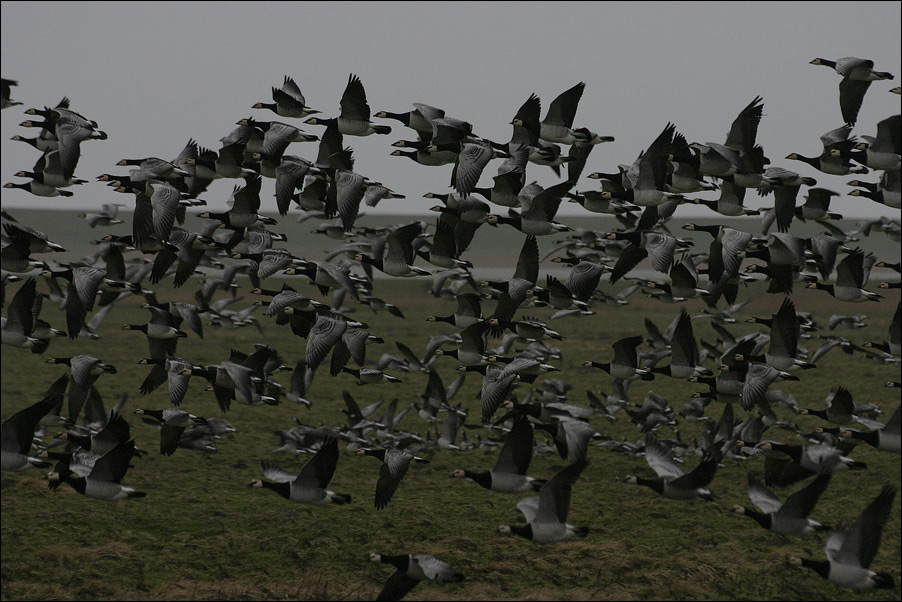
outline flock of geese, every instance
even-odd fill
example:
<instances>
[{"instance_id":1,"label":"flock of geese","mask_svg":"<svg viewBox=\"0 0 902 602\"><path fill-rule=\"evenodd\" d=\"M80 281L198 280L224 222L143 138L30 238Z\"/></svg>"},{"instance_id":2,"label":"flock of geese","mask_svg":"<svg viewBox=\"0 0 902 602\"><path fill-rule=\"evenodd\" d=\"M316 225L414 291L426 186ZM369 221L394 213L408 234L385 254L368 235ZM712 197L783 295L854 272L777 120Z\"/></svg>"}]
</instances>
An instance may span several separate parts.
<instances>
[{"instance_id":1,"label":"flock of geese","mask_svg":"<svg viewBox=\"0 0 902 602\"><path fill-rule=\"evenodd\" d=\"M428 461L420 455L477 446L459 436L469 410L450 403L469 372L482 379L480 421L502 437L493 470L454 473L498 494L530 494L516 504L526 523L503 525L497 531L546 544L588 535L589 528L568 523L571 493L598 446L643 456L656 476L625 478L671 500L713 499L708 487L726 458L764 456L764 477L749 473L748 496L759 511L739 505L733 509L781 536L798 536L827 528L809 516L833 478L865 466L847 456L857 442L900 455L900 409L879 423L880 411L837 386L825 411L802 408L770 385L800 378L834 347L882 363L900 362L900 310L897 306L888 340L858 346L833 333L812 353L801 345L819 326L790 297L795 285L821 289L843 302L892 302L867 288L872 268L900 271L900 264L857 249L860 237L882 232L899 242L901 116L893 115L879 122L875 136L851 134L871 82L893 79L867 59L812 60L838 73L843 126L824 133L819 156L788 155L809 173L852 177L853 195L887 206L896 217L864 222L858 232L846 232L830 223L832 190L819 187L814 177L771 165L756 137L764 102L756 97L738 114L724 143L691 143L669 122L633 163L586 176L601 185L581 192L575 190L594 148L614 139L575 125L584 82L555 97L542 119L540 98L532 94L512 116L510 142L500 143L476 135L473 125L422 103L403 113L371 112L362 81L350 75L337 117L323 118L290 77L254 108L323 129L312 135L293 123L244 118L215 151L190 141L172 161L154 157L123 159L120 172L98 176L129 200L81 215L91 228L124 225L119 207L134 208L129 234L99 236L97 253L80 261L59 264L39 258L65 249L4 210L2 343L32 353L46 353L56 337L84 340L86 354L47 360L69 367L40 401L8 417L2 425L2 470L50 469L50 487L66 484L88 497L112 501L146 496L122 482L141 455L119 405L107 413L95 384L117 370L93 355L103 319L120 300L143 294L148 323L123 325L146 335L149 375L137 388L145 395L166 384L172 407L136 411L160 427L160 453L171 455L181 448L213 452L218 437L235 429L224 419L198 417L185 410L196 377L206 380L224 414L236 403L267 407L287 400L312 406L317 377L351 374L361 385L398 382L392 371L429 375L418 418L443 430L434 439L402 428L396 400L376 419L382 401L362 408L345 392L347 425L297 427L282 432L282 450L313 455L297 475L267 461L251 487L269 489L289 501L315 505L350 505L352 496L329 489L339 458L339 446L380 461L374 507L386 508L411 466ZM524 313L545 313L578 329L580 316L614 311L638 289L666 304L701 298L708 309L694 316L682 308L664 333L648 318L645 330L615 342L611 361L586 360L585 365L609 373L612 393L582 406L567 402L568 384L551 378L566 330ZM451 165L450 194L429 193L437 219L375 229L357 225L361 207L404 196L359 171L346 136L389 135L394 127L372 119L400 123L410 134L391 153L426 167ZM44 197L72 196L82 144L108 139L97 122L78 114L65 99L52 108L29 108L22 126L38 130L36 138L14 137L41 152L37 163L4 187ZM373 295L375 271L391 278L433 278L433 295L457 303L455 313L429 319L449 325L453 334L434 335L420 353L397 341L398 352L373 361L367 347L384 342L348 311L356 303L403 318L403 309ZM871 569L896 494L889 484L865 503L854 524L827 537L824 560L792 558L838 586L856 589L894 586L891 575ZM286 366L278 351L263 342L247 353L235 349L220 365L198 365L177 355L178 339L255 325L257 309L307 343L301 358ZM659 378L690 380L708 386L681 411L683 421L706 421L696 447L661 437L658 429L679 419L665 398L651 392L641 407L627 402L630 383ZM279 223L264 213L264 180L274 181L275 206L283 219L292 210L322 222L316 231L341 242L324 262L307 259L269 227ZM471 271L479 253L470 246L478 229L512 227L524 234L516 268L508 280L478 282ZM464 579L449 564L426 554L371 554L370 559L395 566L378 599L400 599L422 580L454 582ZM725 225L686 225L710 235L710 246L700 253L668 230L667 221L683 203L701 204L726 217L761 214L760 236ZM785 298L777 314L755 320L766 329L741 338L728 332L745 302L739 294L763 273L769 293ZM790 446L764 437L789 409L823 418L816 442ZM226 212L202 211L200 232L184 228L186 213L215 180L237 179ZM565 198L593 214L614 215L622 227L609 232L575 230L554 220ZM532 456L542 448L536 432L544 432L567 465L546 480L528 475ZM648 436L639 444L611 440L589 424L596 415L616 421L620 413ZM563 234L551 253L569 275L540 279L537 237ZM149 287L171 279L173 289L192 285L205 275L192 303L160 300ZM304 276L319 294L317 299L288 284L270 290L264 281L271 277ZM526 178L526 170L553 169L562 182L545 189ZM62 454L38 437L47 426L64 426ZM806 239L793 234L794 223L816 220L827 231ZM40 314L48 302L65 308L65 332ZM697 338L692 327L705 318L721 337L714 345ZM456 381L446 388L439 365L445 355L460 364ZM232 309L245 277L258 301L242 310ZM747 190L774 197L770 208L746 207ZM23 104L10 98L18 82L3 79L3 109ZM783 502L770 490L810 479ZM829 329L861 325L861 317L836 316ZM294 143L318 150L313 160L287 153ZM679 455L700 455L696 468L684 473ZM534 386L521 404L512 393L518 382ZM630 281L617 295L605 294L598 285ZM704 414L713 399L723 408L718 419ZM715 192L717 200L690 199L689 194ZM275 380L280 371L292 371L288 387ZM497 176L484 176L491 162L498 161ZM19 282L7 303L6 284ZM880 287L899 289L898 278Z\"/></svg>"}]
</instances>

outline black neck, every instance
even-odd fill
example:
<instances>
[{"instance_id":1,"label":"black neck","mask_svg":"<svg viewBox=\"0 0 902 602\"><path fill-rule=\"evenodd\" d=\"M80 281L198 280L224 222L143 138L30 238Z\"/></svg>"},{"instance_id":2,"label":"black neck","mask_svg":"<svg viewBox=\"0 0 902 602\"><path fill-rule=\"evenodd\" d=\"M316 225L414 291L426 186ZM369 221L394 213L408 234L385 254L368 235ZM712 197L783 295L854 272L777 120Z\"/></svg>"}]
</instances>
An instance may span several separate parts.
<instances>
[{"instance_id":1,"label":"black neck","mask_svg":"<svg viewBox=\"0 0 902 602\"><path fill-rule=\"evenodd\" d=\"M529 539L533 539L533 531L531 525L528 524L524 526L512 525L510 527L511 533Z\"/></svg>"},{"instance_id":2,"label":"black neck","mask_svg":"<svg viewBox=\"0 0 902 602\"><path fill-rule=\"evenodd\" d=\"M263 487L274 491L286 499L290 499L290 482L286 482L280 483L274 482L262 481Z\"/></svg>"},{"instance_id":3,"label":"black neck","mask_svg":"<svg viewBox=\"0 0 902 602\"><path fill-rule=\"evenodd\" d=\"M827 579L829 578L830 568L830 563L826 561L817 561L805 558L801 558L802 566L806 567L813 570L819 574L822 578Z\"/></svg>"},{"instance_id":4,"label":"black neck","mask_svg":"<svg viewBox=\"0 0 902 602\"><path fill-rule=\"evenodd\" d=\"M492 482L491 478L491 474L488 472L477 473L466 470L464 472L466 477L472 480L482 487L487 489L491 489Z\"/></svg>"}]
</instances>

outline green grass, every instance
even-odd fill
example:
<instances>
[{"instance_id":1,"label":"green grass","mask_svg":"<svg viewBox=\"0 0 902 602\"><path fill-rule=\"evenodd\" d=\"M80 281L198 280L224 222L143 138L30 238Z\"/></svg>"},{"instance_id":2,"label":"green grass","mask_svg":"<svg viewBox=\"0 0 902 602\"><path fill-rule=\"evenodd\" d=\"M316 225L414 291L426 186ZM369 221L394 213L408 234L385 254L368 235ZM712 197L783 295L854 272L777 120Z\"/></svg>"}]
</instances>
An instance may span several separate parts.
<instances>
[{"instance_id":1,"label":"green grass","mask_svg":"<svg viewBox=\"0 0 902 602\"><path fill-rule=\"evenodd\" d=\"M420 584L408 599L764 599L899 600L899 589L856 593L836 588L810 571L792 570L785 561L792 554L824 559L822 535L782 539L730 511L732 504L747 504L746 472L762 469L763 460L728 461L711 484L718 502L675 502L619 480L628 473L651 474L643 458L632 459L603 447L591 447L588 468L574 487L569 522L591 528L587 538L544 546L494 533L499 523L522 522L515 496L496 494L450 476L454 469L488 470L496 459L479 451L433 453L429 464L412 466L389 506L380 512L372 506L379 461L342 452L331 489L354 496L351 505L315 508L287 501L271 492L247 487L252 479L261 478L261 459L298 471L307 458L271 454L279 443L274 431L293 427L296 419L308 424L342 425L342 390L349 390L362 407L382 397L399 399L399 410L418 400L426 385L426 374L399 374L402 384L357 387L349 374L332 378L321 368L309 394L313 409L285 402L277 407L234 405L226 417L239 431L217 443L219 451L207 456L181 449L169 458L158 454L158 432L134 417L133 409L168 407L165 386L142 398L137 389L149 369L136 363L148 353L143 334L120 330L123 324L147 321L138 299L129 299L112 311L95 342L56 340L44 356L5 346L2 351L2 417L35 402L64 369L44 363L47 357L88 353L116 366L119 373L100 377L97 386L109 406L118 392L130 394L126 414L138 445L151 453L136 460L123 482L149 494L143 499L109 503L82 497L67 486L50 492L42 471L2 474L2 598L10 599L374 599L393 569L368 562L367 553L428 552L450 563L468 578L461 584ZM643 332L643 318L649 317L663 330L680 309L634 295L623 308L599 307L595 316L562 319L551 325L565 336L557 376L573 384L568 401L584 405L586 389L610 391L610 376L579 365L586 359L605 361L612 356L610 344L621 337ZM880 365L833 350L799 381L774 385L796 397L802 406L821 408L832 386L844 385L858 399L879 404L886 419L900 402L898 390L882 388L882 382L899 378L898 365ZM455 304L428 296L426 280L401 282L376 281L376 294L404 309L406 320L360 308L355 315L387 343L369 347L368 358L396 352L395 341L402 341L421 354L429 335L452 332L451 326L426 322L427 315L452 313ZM851 456L869 464L869 470L836 475L812 515L827 525L849 525L886 483L900 486L900 458L862 445ZM289 366L303 354L306 343L257 312L264 329L208 330L203 341L192 333L179 343L178 355L201 365L225 360L230 347L248 352L256 341L276 346ZM885 339L900 293L892 290L881 304L840 305L821 291L799 290L793 296L798 308L813 311L824 335L832 313L868 313L868 329L838 332L856 342ZM873 567L901 581L899 497ZM632 385L631 399L639 404L649 388L667 397L678 411L699 386L660 376L653 382ZM221 415L205 380L193 379L183 408L202 416ZM740 317L775 313L782 298L753 288L742 294L753 298ZM605 435L635 441L643 437L621 412L616 424L597 418L591 424ZM469 425L478 424L480 376L471 373L456 400L470 410ZM564 465L559 456L535 457L529 474L546 479ZM810 431L823 422L778 409L780 416ZM160 300L189 299L194 282L176 291L158 287ZM447 385L456 375L456 360L440 357L437 365ZM401 427L424 434L428 427L411 411ZM694 321L695 336L713 340L716 336L706 320ZM60 327L65 317L48 303L43 317ZM791 432L774 430L767 437L798 444ZM690 442L701 426L684 424L680 436ZM740 335L756 328L742 322L731 329ZM714 401L707 414L717 419L723 405ZM685 305L692 314L703 309L700 300ZM522 400L530 387L522 383L515 394ZM471 439L486 431L467 430ZM820 339L804 343L814 350ZM287 372L277 379L288 386ZM794 487L778 492L783 499Z\"/></svg>"}]
</instances>

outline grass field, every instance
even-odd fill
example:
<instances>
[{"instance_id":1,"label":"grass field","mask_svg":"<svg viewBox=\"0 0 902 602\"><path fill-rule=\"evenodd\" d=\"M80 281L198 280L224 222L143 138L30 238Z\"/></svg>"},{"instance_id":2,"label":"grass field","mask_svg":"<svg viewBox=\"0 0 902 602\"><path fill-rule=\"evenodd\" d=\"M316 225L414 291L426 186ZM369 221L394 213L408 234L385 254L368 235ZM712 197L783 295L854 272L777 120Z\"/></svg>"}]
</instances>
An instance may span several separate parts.
<instances>
[{"instance_id":1,"label":"grass field","mask_svg":"<svg viewBox=\"0 0 902 602\"><path fill-rule=\"evenodd\" d=\"M372 506L379 461L342 452L331 488L354 497L350 505L314 507L290 502L269 491L249 488L250 480L262 478L261 459L297 473L309 457L272 453L279 444L275 431L302 424L344 425L342 390L348 390L362 407L382 398L399 400L399 411L418 401L427 383L427 374L393 372L403 383L358 387L349 374L330 377L322 367L308 395L313 408L291 403L257 408L235 403L225 416L238 431L217 442L218 452L205 454L179 449L172 457L158 454L159 433L132 413L135 409L169 407L165 385L143 398L137 391L149 368L137 362L148 354L144 335L121 327L148 321L139 297L118 303L102 326L98 341L57 339L43 356L7 346L2 348L2 418L37 401L65 367L45 364L47 358L87 353L117 366L118 374L101 376L96 385L110 408L119 393L130 395L125 411L138 445L150 453L136 460L123 482L147 493L147 498L111 503L85 498L67 486L50 492L43 470L2 474L2 599L373 599L394 569L368 562L368 553L430 553L448 562L467 577L459 584L420 584L408 599L765 599L898 600L902 552L898 495L873 568L893 574L897 588L859 594L834 587L810 571L788 567L790 554L824 560L823 534L784 539L729 511L734 504L748 505L747 472L763 470L763 458L725 461L711 485L716 502L680 502L663 499L649 489L621 482L626 474L652 475L643 457L632 458L603 446L591 446L588 467L574 487L569 522L591 529L587 538L546 545L496 534L498 524L524 522L515 504L522 497L494 493L450 476L454 469L489 470L497 457L479 450L427 452L431 463L412 466L388 507L380 511ZM622 307L599 306L593 316L559 319L550 325L565 336L554 376L571 384L568 402L586 406L586 391L611 391L609 375L580 365L586 360L609 361L614 340L643 332L646 317L663 330L684 306L694 315L705 307L699 299L672 306L636 294ZM429 336L454 332L451 325L427 322L426 316L452 314L457 304L429 296L430 279L376 281L374 293L404 310L405 319L359 307L353 315L386 341L369 347L368 360L396 351L395 342L402 342L421 355ZM831 387L846 386L857 399L879 405L885 421L900 403L899 390L882 387L886 380L899 380L899 364L879 364L834 349L799 381L773 385L794 396L802 407L822 408ZM869 469L836 475L811 516L825 524L849 526L886 483L900 487L900 457L861 445L851 455ZM227 359L230 348L250 352L259 341L277 348L290 367L303 355L306 343L258 311L262 333L251 326L231 331L207 326L203 340L191 333L179 342L178 355L199 365L215 364ZM841 304L822 291L799 289L792 295L798 309L813 312L821 330L803 344L813 353L832 313L867 313L867 329L835 331L856 343L885 340L900 293L889 290L881 304ZM677 411L702 387L660 375L655 381L633 384L629 398L638 404L650 389L666 397ZM480 425L480 375L471 372L454 401L470 411L465 434L469 441L494 435ZM741 319L775 313L782 299L754 285L739 295L750 300L731 329L737 335L760 328ZM193 378L183 408L199 416L223 416L205 380ZM596 416L591 425L608 438L638 442L644 437L621 411L615 423ZM557 454L534 458L529 474L547 479L565 464ZM200 280L178 289L155 287L160 301L189 300ZM825 422L779 408L778 415L808 433ZM411 411L400 427L424 435L435 429ZM439 357L437 367L446 385L458 375L456 359ZM717 337L708 320L695 320L695 336L711 342ZM684 422L678 427L681 440L692 442L703 424ZM774 429L765 436L793 444L803 442L791 431ZM46 303L42 317L62 328L64 313ZM714 400L705 413L716 421L724 405ZM253 301L247 280L241 280L244 307ZM514 395L522 401L531 386L521 382ZM299 279L292 283L318 299L314 289ZM661 427L658 437L675 437L674 429ZM547 318L547 309L520 312ZM281 281L270 278L264 285L277 289ZM276 377L287 388L290 373ZM799 485L778 492L782 500ZM700 459L686 458L687 471ZM7 286L7 302L17 288Z\"/></svg>"}]
</instances>

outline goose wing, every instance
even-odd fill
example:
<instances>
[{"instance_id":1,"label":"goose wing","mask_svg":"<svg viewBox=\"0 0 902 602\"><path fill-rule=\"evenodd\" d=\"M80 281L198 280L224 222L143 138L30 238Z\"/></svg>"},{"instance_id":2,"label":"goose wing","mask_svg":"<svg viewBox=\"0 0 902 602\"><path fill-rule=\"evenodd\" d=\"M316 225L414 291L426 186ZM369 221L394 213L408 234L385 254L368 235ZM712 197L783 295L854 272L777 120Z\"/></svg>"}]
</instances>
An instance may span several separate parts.
<instances>
[{"instance_id":1,"label":"goose wing","mask_svg":"<svg viewBox=\"0 0 902 602\"><path fill-rule=\"evenodd\" d=\"M324 441L320 449L314 456L302 469L296 480L297 483L312 487L327 488L332 479L336 469L339 456L338 441L336 437L331 437Z\"/></svg>"}]
</instances>

